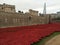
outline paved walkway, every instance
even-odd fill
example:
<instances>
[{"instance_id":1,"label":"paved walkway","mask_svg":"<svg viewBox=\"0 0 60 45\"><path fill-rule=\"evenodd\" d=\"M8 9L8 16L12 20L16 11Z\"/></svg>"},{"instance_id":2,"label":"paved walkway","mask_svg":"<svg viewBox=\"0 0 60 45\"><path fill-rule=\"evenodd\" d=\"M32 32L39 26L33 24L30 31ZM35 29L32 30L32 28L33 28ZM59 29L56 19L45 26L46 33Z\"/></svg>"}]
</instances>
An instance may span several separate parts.
<instances>
[{"instance_id":1,"label":"paved walkway","mask_svg":"<svg viewBox=\"0 0 60 45\"><path fill-rule=\"evenodd\" d=\"M58 35L54 37L46 42L45 45L60 45L60 35Z\"/></svg>"}]
</instances>

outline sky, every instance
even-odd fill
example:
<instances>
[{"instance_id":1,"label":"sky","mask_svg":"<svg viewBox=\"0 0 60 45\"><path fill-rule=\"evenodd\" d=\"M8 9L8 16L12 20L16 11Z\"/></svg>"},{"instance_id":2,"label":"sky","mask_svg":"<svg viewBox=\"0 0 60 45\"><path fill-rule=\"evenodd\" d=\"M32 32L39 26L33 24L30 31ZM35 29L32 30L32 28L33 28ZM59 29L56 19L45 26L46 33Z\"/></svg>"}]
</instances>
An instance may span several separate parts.
<instances>
[{"instance_id":1,"label":"sky","mask_svg":"<svg viewBox=\"0 0 60 45\"><path fill-rule=\"evenodd\" d=\"M60 11L60 0L0 0L0 4L7 3L5 4L15 5L16 9L16 11L21 10L19 11L28 12L29 9L31 9L39 11L39 13L43 13L44 4L46 1L46 6L47 8L46 9L47 13L55 13L59 11Z\"/></svg>"}]
</instances>

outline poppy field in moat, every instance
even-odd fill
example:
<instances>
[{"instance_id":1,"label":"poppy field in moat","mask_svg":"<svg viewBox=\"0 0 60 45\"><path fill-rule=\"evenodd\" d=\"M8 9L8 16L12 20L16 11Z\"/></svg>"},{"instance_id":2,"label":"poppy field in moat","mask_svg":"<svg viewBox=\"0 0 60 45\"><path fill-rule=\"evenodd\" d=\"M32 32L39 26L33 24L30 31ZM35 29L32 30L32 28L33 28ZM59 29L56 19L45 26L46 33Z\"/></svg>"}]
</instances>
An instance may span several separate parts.
<instances>
[{"instance_id":1,"label":"poppy field in moat","mask_svg":"<svg viewBox=\"0 0 60 45\"><path fill-rule=\"evenodd\" d=\"M59 32L60 30L60 23L56 23L52 24L44 24L38 25L26 26L14 27L0 28L0 45L30 45L34 43L35 42L39 41L39 39L43 39L42 38L47 36L53 33L54 32Z\"/></svg>"}]
</instances>

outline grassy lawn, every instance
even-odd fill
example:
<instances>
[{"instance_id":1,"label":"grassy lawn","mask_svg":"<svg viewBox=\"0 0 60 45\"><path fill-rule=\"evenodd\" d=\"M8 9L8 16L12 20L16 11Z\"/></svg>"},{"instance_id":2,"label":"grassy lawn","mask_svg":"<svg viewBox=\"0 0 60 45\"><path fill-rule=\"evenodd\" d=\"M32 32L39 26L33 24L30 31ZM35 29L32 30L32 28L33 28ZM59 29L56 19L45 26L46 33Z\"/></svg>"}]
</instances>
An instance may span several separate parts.
<instances>
[{"instance_id":1,"label":"grassy lawn","mask_svg":"<svg viewBox=\"0 0 60 45\"><path fill-rule=\"evenodd\" d=\"M50 35L43 38L37 42L36 42L31 45L44 45L44 43L48 40L49 40L55 36L60 34L60 32L55 32Z\"/></svg>"}]
</instances>

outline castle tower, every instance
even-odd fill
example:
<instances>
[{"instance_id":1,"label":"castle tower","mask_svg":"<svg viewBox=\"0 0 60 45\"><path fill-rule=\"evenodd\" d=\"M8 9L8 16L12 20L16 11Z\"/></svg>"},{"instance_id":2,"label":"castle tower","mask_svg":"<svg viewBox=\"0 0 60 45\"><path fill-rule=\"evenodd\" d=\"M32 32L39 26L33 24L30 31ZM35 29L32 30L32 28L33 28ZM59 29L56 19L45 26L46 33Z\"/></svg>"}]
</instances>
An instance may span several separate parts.
<instances>
[{"instance_id":1,"label":"castle tower","mask_svg":"<svg viewBox=\"0 0 60 45\"><path fill-rule=\"evenodd\" d=\"M44 3L44 5L43 14L46 14L46 3Z\"/></svg>"},{"instance_id":2,"label":"castle tower","mask_svg":"<svg viewBox=\"0 0 60 45\"><path fill-rule=\"evenodd\" d=\"M15 9L15 5L11 5L3 3L4 4L0 4L0 11L7 12L15 13L16 12Z\"/></svg>"}]
</instances>

